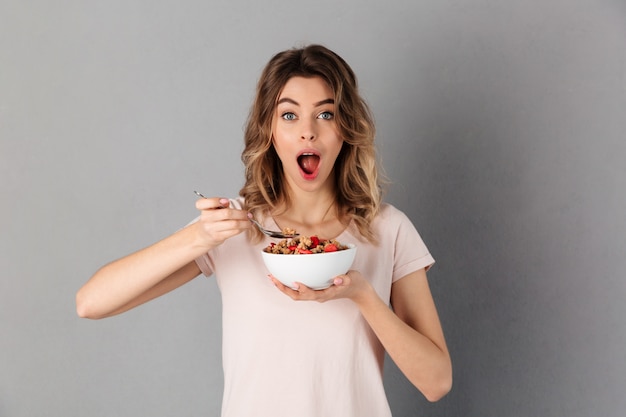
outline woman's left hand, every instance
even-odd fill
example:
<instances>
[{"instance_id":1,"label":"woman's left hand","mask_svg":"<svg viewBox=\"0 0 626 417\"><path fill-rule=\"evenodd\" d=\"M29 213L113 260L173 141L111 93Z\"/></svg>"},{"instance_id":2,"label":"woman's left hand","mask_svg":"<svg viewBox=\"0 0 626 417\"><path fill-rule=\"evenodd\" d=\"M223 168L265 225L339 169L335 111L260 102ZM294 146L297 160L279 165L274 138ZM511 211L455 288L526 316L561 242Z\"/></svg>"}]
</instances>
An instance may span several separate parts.
<instances>
[{"instance_id":1,"label":"woman's left hand","mask_svg":"<svg viewBox=\"0 0 626 417\"><path fill-rule=\"evenodd\" d=\"M335 299L346 298L354 300L366 293L370 285L358 271L350 270L346 274L335 277L331 286L325 289L319 290L315 290L298 282L294 283L297 289L293 289L283 284L271 275L269 277L277 288L282 292L294 300L300 301L303 300L323 302Z\"/></svg>"}]
</instances>

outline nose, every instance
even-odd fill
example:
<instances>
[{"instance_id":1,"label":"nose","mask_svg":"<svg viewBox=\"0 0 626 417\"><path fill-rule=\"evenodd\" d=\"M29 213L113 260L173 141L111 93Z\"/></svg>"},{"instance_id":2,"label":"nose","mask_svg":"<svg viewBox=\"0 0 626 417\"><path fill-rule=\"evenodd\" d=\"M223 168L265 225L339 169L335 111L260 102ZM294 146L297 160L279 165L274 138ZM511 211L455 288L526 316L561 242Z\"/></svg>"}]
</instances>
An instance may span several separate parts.
<instances>
[{"instance_id":1,"label":"nose","mask_svg":"<svg viewBox=\"0 0 626 417\"><path fill-rule=\"evenodd\" d=\"M303 140L313 141L316 137L316 133L314 125L314 122L310 121L303 121L302 125L301 138Z\"/></svg>"}]
</instances>

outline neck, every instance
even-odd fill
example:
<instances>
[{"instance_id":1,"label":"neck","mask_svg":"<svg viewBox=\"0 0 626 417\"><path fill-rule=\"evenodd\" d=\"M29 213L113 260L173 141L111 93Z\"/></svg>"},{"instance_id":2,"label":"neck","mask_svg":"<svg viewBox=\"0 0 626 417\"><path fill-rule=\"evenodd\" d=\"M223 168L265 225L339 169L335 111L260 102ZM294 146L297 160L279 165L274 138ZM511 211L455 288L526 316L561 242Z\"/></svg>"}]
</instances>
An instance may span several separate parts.
<instances>
[{"instance_id":1,"label":"neck","mask_svg":"<svg viewBox=\"0 0 626 417\"><path fill-rule=\"evenodd\" d=\"M333 183L329 180L325 185L314 190L304 190L298 187L292 187L287 183L290 205L278 207L271 214L279 228L289 227L304 235L316 235L328 238L335 238L347 227L336 203L336 192Z\"/></svg>"},{"instance_id":2,"label":"neck","mask_svg":"<svg viewBox=\"0 0 626 417\"><path fill-rule=\"evenodd\" d=\"M328 191L326 192L308 192L290 193L290 200L291 203L289 207L285 207L280 217L296 222L300 224L314 226L337 217L335 200L335 196L333 192Z\"/></svg>"}]
</instances>

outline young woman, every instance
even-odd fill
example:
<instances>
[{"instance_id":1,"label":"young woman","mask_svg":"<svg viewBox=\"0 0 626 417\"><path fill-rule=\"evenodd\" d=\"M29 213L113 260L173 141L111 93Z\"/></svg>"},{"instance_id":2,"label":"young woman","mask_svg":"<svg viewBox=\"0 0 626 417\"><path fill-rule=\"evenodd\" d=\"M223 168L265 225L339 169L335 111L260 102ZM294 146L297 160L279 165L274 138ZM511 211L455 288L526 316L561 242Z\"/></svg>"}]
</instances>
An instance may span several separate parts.
<instances>
[{"instance_id":1,"label":"young woman","mask_svg":"<svg viewBox=\"0 0 626 417\"><path fill-rule=\"evenodd\" d=\"M80 317L101 318L119 314L170 291L202 274L216 276L223 302L223 364L225 374L222 416L391 416L383 385L382 371L385 350L411 382L432 402L449 392L452 382L451 362L425 272L434 261L412 223L401 211L381 201L381 188L377 170L372 116L359 94L354 72L341 57L324 47L313 45L276 54L269 62L261 75L246 130L242 159L245 165L245 183L238 198L201 198L195 203L200 217L186 227L151 246L102 267L77 293L77 310ZM357 245L358 251L351 271L335 278L332 287L316 291L301 284L290 289L269 275L259 253L271 241L250 225L249 215L261 221L268 229L292 228L304 235L315 235Z\"/></svg>"}]
</instances>

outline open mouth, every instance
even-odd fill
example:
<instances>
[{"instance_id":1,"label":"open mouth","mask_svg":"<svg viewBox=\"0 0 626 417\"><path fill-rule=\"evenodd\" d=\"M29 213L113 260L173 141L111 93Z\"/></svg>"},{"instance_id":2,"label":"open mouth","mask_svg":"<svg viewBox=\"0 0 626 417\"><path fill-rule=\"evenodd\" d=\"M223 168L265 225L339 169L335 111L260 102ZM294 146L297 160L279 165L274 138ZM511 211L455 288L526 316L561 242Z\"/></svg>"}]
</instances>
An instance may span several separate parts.
<instances>
[{"instance_id":1,"label":"open mouth","mask_svg":"<svg viewBox=\"0 0 626 417\"><path fill-rule=\"evenodd\" d=\"M305 174L310 175L314 173L317 169L320 161L320 156L313 153L306 152L298 156L298 163L301 169Z\"/></svg>"}]
</instances>

